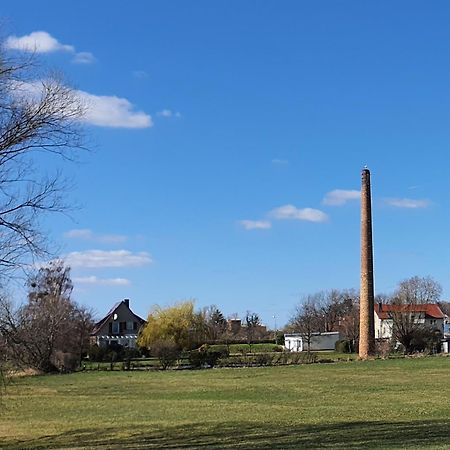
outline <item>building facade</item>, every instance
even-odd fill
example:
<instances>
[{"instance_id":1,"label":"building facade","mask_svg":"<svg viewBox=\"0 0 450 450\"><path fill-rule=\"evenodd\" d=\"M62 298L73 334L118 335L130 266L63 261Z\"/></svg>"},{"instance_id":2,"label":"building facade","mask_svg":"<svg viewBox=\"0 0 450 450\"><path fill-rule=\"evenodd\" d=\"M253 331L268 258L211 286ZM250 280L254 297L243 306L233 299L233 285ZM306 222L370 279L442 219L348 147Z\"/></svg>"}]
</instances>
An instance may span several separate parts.
<instances>
[{"instance_id":1,"label":"building facade","mask_svg":"<svg viewBox=\"0 0 450 450\"><path fill-rule=\"evenodd\" d=\"M310 350L313 351L330 350L334 350L336 342L341 338L339 332L327 332L319 333L317 332L312 334L310 345ZM285 344L285 349L292 352L298 352L307 351L307 343L300 333L294 333L290 334L284 334Z\"/></svg>"},{"instance_id":2,"label":"building facade","mask_svg":"<svg viewBox=\"0 0 450 450\"><path fill-rule=\"evenodd\" d=\"M120 345L131 348L135 348L139 330L147 322L130 310L129 299L124 299L114 305L104 318L95 324L94 328L91 334L91 343L96 344L101 347L106 347L110 345Z\"/></svg>"},{"instance_id":3,"label":"building facade","mask_svg":"<svg viewBox=\"0 0 450 450\"><path fill-rule=\"evenodd\" d=\"M407 314L412 322L423 325L432 329L436 329L445 334L445 316L437 304L425 303L427 304L405 305L397 305L377 303L374 308L375 312L375 335L376 339L389 339L392 337L393 329L393 316L400 314Z\"/></svg>"}]
</instances>

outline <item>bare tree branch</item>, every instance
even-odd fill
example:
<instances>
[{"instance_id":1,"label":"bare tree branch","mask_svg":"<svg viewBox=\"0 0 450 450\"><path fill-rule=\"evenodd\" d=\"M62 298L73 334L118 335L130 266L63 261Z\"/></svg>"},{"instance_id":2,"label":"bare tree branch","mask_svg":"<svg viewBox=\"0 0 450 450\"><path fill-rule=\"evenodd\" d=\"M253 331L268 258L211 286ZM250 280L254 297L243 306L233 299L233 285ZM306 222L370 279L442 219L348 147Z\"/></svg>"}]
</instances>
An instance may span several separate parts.
<instances>
[{"instance_id":1,"label":"bare tree branch","mask_svg":"<svg viewBox=\"0 0 450 450\"><path fill-rule=\"evenodd\" d=\"M78 150L84 148L83 144L80 120L86 109L74 91L63 83L61 77L57 75L40 74L35 59L30 58L17 61L8 57L8 53L0 46L0 278L9 275L11 271L27 264L34 258L46 255L48 251L46 235L40 229L40 219L48 212L64 212L67 208L63 198L68 186L60 172L46 174L42 167L37 168L36 162L43 154L54 155L66 160L74 160Z\"/></svg>"}]
</instances>

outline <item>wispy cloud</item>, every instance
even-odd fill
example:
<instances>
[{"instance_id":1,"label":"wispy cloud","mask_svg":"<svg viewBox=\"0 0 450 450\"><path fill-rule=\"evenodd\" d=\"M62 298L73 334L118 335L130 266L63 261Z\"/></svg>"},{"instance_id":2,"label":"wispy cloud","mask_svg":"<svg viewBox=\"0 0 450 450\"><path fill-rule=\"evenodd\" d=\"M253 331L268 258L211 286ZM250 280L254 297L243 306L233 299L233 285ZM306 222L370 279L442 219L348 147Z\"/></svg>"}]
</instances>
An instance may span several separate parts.
<instances>
[{"instance_id":1,"label":"wispy cloud","mask_svg":"<svg viewBox=\"0 0 450 450\"><path fill-rule=\"evenodd\" d=\"M5 42L5 48L13 50L18 50L26 52L44 53L63 52L73 54L73 62L84 64L95 62L95 59L91 52L76 52L75 47L72 45L64 44L60 42L46 31L36 31L20 37L12 35L7 38Z\"/></svg>"},{"instance_id":2,"label":"wispy cloud","mask_svg":"<svg viewBox=\"0 0 450 450\"><path fill-rule=\"evenodd\" d=\"M239 223L243 228L247 230L266 229L270 229L272 225L270 221L266 220L261 220L257 221L253 220L240 220Z\"/></svg>"},{"instance_id":3,"label":"wispy cloud","mask_svg":"<svg viewBox=\"0 0 450 450\"><path fill-rule=\"evenodd\" d=\"M351 201L358 200L360 199L360 191L356 190L345 190L337 189L327 193L322 201L323 205L337 206L341 206Z\"/></svg>"},{"instance_id":4,"label":"wispy cloud","mask_svg":"<svg viewBox=\"0 0 450 450\"><path fill-rule=\"evenodd\" d=\"M147 72L143 70L136 70L132 72L133 77L137 78L138 79L144 79L149 77L147 76L149 76Z\"/></svg>"},{"instance_id":5,"label":"wispy cloud","mask_svg":"<svg viewBox=\"0 0 450 450\"><path fill-rule=\"evenodd\" d=\"M108 243L122 243L128 240L127 236L118 234L101 234L95 233L89 229L73 229L64 233L64 237L71 239L78 239L97 242Z\"/></svg>"},{"instance_id":6,"label":"wispy cloud","mask_svg":"<svg viewBox=\"0 0 450 450\"><path fill-rule=\"evenodd\" d=\"M181 114L179 112L170 110L171 109L163 109L163 110L156 112L157 116L167 118L175 117L177 118L181 117Z\"/></svg>"},{"instance_id":7,"label":"wispy cloud","mask_svg":"<svg viewBox=\"0 0 450 450\"><path fill-rule=\"evenodd\" d=\"M281 206L270 211L269 215L275 219L282 220L298 220L316 222L324 222L328 220L328 215L322 211L317 209L309 208L298 208L293 205L288 204Z\"/></svg>"},{"instance_id":8,"label":"wispy cloud","mask_svg":"<svg viewBox=\"0 0 450 450\"><path fill-rule=\"evenodd\" d=\"M73 277L74 283L79 284L97 285L112 286L127 286L131 284L130 280L123 278L100 278L96 276L88 276L84 277Z\"/></svg>"},{"instance_id":9,"label":"wispy cloud","mask_svg":"<svg viewBox=\"0 0 450 450\"><path fill-rule=\"evenodd\" d=\"M78 52L80 53L76 53L72 60L73 63L80 64L90 64L96 61L96 60L93 54L89 52Z\"/></svg>"},{"instance_id":10,"label":"wispy cloud","mask_svg":"<svg viewBox=\"0 0 450 450\"><path fill-rule=\"evenodd\" d=\"M151 256L146 252L142 252L134 253L127 250L116 250L112 251L94 250L87 250L89 251L72 252L66 255L64 259L69 266L73 268L96 268L119 267L140 267L153 263Z\"/></svg>"},{"instance_id":11,"label":"wispy cloud","mask_svg":"<svg viewBox=\"0 0 450 450\"><path fill-rule=\"evenodd\" d=\"M290 162L286 159L278 159L276 158L271 160L272 164L277 165L288 165L289 163Z\"/></svg>"},{"instance_id":12,"label":"wispy cloud","mask_svg":"<svg viewBox=\"0 0 450 450\"><path fill-rule=\"evenodd\" d=\"M425 208L430 206L431 202L426 199L420 199L398 198L388 198L384 200L386 204L394 207L401 208L412 209Z\"/></svg>"}]
</instances>

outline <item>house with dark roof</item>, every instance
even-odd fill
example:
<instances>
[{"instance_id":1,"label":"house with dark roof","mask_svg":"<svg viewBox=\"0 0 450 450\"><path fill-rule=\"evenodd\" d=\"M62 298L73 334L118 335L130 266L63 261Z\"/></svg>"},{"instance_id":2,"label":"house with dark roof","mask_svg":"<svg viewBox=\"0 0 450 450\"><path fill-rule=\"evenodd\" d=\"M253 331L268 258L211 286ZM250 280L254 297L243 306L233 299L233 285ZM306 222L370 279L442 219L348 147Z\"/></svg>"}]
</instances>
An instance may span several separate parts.
<instances>
[{"instance_id":1,"label":"house with dark roof","mask_svg":"<svg viewBox=\"0 0 450 450\"><path fill-rule=\"evenodd\" d=\"M445 315L437 304L430 303L409 305L398 305L377 303L375 306L375 338L380 339L389 339L392 337L393 321L393 316L400 314L408 314L413 322L432 328L436 329L444 333Z\"/></svg>"},{"instance_id":2,"label":"house with dark roof","mask_svg":"<svg viewBox=\"0 0 450 450\"><path fill-rule=\"evenodd\" d=\"M95 324L94 328L91 334L91 343L96 344L101 347L105 347L109 345L121 345L125 347L135 348L139 330L146 322L145 320L134 313L130 308L130 303L129 299L125 299L116 303L110 310L105 317Z\"/></svg>"}]
</instances>

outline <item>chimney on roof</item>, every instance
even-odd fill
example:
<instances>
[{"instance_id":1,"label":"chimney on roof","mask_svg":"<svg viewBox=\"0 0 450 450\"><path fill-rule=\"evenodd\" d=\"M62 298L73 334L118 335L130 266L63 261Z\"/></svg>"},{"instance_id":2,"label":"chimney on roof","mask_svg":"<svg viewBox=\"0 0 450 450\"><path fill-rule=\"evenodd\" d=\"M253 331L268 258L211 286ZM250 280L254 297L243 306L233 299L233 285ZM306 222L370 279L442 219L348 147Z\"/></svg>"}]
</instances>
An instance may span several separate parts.
<instances>
[{"instance_id":1,"label":"chimney on roof","mask_svg":"<svg viewBox=\"0 0 450 450\"><path fill-rule=\"evenodd\" d=\"M126 297L123 301L127 307L128 309L129 307L129 301L131 301L127 298Z\"/></svg>"}]
</instances>

